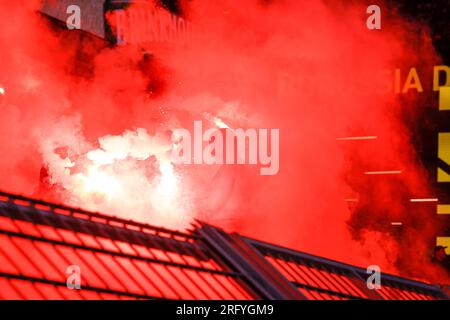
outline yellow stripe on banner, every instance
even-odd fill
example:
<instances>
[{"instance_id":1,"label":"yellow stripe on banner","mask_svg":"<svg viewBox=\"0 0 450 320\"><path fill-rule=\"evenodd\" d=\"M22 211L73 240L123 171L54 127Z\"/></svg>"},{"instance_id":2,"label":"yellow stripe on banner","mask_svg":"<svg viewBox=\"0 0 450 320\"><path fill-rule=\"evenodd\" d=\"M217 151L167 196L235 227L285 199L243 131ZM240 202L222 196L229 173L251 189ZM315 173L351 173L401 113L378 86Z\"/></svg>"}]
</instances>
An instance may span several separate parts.
<instances>
[{"instance_id":1,"label":"yellow stripe on banner","mask_svg":"<svg viewBox=\"0 0 450 320\"><path fill-rule=\"evenodd\" d=\"M440 182L450 182L450 174L446 173L446 172L439 168L438 167L437 176L437 181Z\"/></svg>"},{"instance_id":2,"label":"yellow stripe on banner","mask_svg":"<svg viewBox=\"0 0 450 320\"><path fill-rule=\"evenodd\" d=\"M447 248L445 249L447 254L450 254L450 237L437 237L436 240L436 245L446 246Z\"/></svg>"},{"instance_id":3,"label":"yellow stripe on banner","mask_svg":"<svg viewBox=\"0 0 450 320\"><path fill-rule=\"evenodd\" d=\"M439 90L439 110L450 110L450 87L440 87Z\"/></svg>"},{"instance_id":4,"label":"yellow stripe on banner","mask_svg":"<svg viewBox=\"0 0 450 320\"><path fill-rule=\"evenodd\" d=\"M438 158L439 158L446 163L450 165L450 133L446 132L447 133L439 133L438 136ZM437 170L437 181L440 182L450 182L450 174L439 168Z\"/></svg>"},{"instance_id":5,"label":"yellow stripe on banner","mask_svg":"<svg viewBox=\"0 0 450 320\"><path fill-rule=\"evenodd\" d=\"M450 214L450 205L443 205L439 204L441 205L437 205L437 214Z\"/></svg>"}]
</instances>

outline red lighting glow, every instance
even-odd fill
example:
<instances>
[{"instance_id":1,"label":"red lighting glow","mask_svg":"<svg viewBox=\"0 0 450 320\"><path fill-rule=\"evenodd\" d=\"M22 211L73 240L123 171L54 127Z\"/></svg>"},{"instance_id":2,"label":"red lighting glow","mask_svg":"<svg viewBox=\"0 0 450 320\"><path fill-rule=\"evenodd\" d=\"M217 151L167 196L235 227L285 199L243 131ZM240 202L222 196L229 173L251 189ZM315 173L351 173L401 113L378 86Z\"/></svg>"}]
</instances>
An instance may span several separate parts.
<instances>
[{"instance_id":1,"label":"red lighting glow","mask_svg":"<svg viewBox=\"0 0 450 320\"><path fill-rule=\"evenodd\" d=\"M27 195L160 226L183 229L198 219L256 238L357 265L379 265L383 271L417 277L444 278L417 256L426 257L429 237L440 227L430 222L426 229L422 229L428 213L419 209L412 214L403 204L411 195L433 194L423 165L419 162L403 117L406 109L410 118L415 118L420 106L414 95L408 96L407 104L393 93L380 91L382 83L374 80L380 71L439 61L427 29L399 16L395 10L383 17L383 32L372 32L366 28L366 4L362 1L309 1L286 1L234 0L210 1L208 6L201 6L202 0L180 1L183 18L193 24L195 33L186 43L115 46L81 31L61 29L44 16L36 14L40 1L34 0L0 1L0 83L8 90L0 106L0 190ZM209 124L207 129L252 128L274 128L280 131L280 165L275 176L261 176L255 167L243 165L175 165L170 161L171 133L177 128L190 128L197 119ZM391 221L404 221L401 238L388 227ZM374 140L369 143L339 143L335 140ZM395 170L365 171L369 168L386 168ZM366 177L387 174L390 179ZM411 238L418 244L411 248Z\"/></svg>"}]
</instances>

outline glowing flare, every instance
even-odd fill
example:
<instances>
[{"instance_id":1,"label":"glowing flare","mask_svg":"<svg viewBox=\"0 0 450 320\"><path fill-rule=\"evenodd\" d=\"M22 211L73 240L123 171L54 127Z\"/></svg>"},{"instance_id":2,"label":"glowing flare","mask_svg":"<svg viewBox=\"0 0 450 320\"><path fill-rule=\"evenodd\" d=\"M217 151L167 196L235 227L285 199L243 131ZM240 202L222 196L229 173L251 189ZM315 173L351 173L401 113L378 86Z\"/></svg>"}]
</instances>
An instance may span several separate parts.
<instances>
[{"instance_id":1,"label":"glowing flare","mask_svg":"<svg viewBox=\"0 0 450 320\"><path fill-rule=\"evenodd\" d=\"M92 165L88 167L87 175L82 177L83 184L83 188L86 193L97 193L105 195L109 200L116 194L119 189L119 183L115 177L105 172L100 171L97 166Z\"/></svg>"},{"instance_id":2,"label":"glowing flare","mask_svg":"<svg viewBox=\"0 0 450 320\"><path fill-rule=\"evenodd\" d=\"M207 112L204 112L203 114L205 118L209 121L210 121L215 124L218 128L223 129L230 129L230 127L220 118L216 116L214 116Z\"/></svg>"},{"instance_id":3,"label":"glowing flare","mask_svg":"<svg viewBox=\"0 0 450 320\"><path fill-rule=\"evenodd\" d=\"M224 129L230 129L230 127L221 119L217 117L214 117L214 122L219 128Z\"/></svg>"},{"instance_id":4,"label":"glowing flare","mask_svg":"<svg viewBox=\"0 0 450 320\"><path fill-rule=\"evenodd\" d=\"M116 159L122 159L126 158L127 154L123 152L106 152L100 149L96 149L98 150L94 150L87 153L86 157L90 160L100 165L113 164Z\"/></svg>"},{"instance_id":5,"label":"glowing flare","mask_svg":"<svg viewBox=\"0 0 450 320\"><path fill-rule=\"evenodd\" d=\"M173 167L170 163L168 164L161 164L159 168L161 173L160 184L159 182L158 190L162 195L167 196L173 196L176 194L177 190L177 179L174 173Z\"/></svg>"}]
</instances>

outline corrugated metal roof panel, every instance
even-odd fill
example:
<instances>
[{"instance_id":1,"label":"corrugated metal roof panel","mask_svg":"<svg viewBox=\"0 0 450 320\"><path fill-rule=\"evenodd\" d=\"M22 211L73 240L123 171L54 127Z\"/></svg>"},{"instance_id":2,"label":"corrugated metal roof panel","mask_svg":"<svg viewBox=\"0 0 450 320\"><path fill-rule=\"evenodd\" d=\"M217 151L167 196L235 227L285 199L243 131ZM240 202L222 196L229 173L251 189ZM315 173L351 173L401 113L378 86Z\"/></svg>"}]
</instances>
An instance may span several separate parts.
<instances>
[{"instance_id":1,"label":"corrugated metal roof panel","mask_svg":"<svg viewBox=\"0 0 450 320\"><path fill-rule=\"evenodd\" d=\"M190 232L179 232L23 197L0 192L0 298L5 299L265 299L319 299L335 300L358 299L399 299L404 300L419 299L423 300L448 298L439 288L423 283L389 275L382 274L383 287L379 290L369 290L366 286L364 269L277 246L235 234L231 235L209 225L201 224ZM71 289L67 286L67 267L77 265L81 271L81 290Z\"/></svg>"}]
</instances>

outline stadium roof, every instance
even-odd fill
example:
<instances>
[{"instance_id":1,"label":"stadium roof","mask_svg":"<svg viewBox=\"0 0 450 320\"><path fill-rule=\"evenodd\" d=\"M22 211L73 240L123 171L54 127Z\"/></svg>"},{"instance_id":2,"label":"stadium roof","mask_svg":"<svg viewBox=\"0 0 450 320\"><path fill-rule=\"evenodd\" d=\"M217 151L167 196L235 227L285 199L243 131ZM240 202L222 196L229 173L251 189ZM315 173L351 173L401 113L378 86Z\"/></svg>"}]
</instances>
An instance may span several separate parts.
<instances>
[{"instance_id":1,"label":"stadium roof","mask_svg":"<svg viewBox=\"0 0 450 320\"><path fill-rule=\"evenodd\" d=\"M185 232L178 232L37 200L0 192L0 298L5 299L315 299L330 299L334 300L351 299L381 299L422 300L449 299L439 287L382 273L382 287L378 290L369 290L366 285L367 270L244 237L238 234L229 234L215 227L200 223L192 230ZM68 289L66 269L73 264L79 266L81 271L81 290Z\"/></svg>"}]
</instances>

